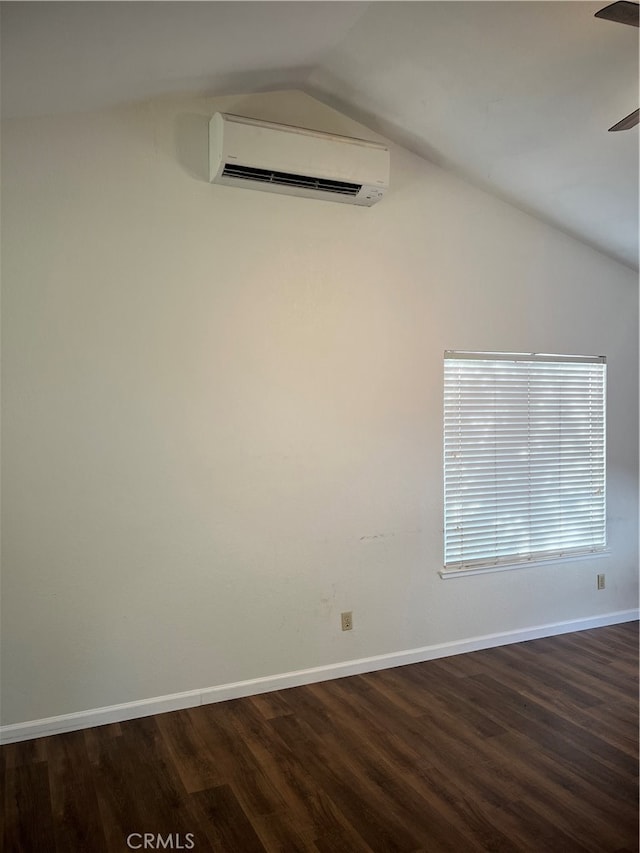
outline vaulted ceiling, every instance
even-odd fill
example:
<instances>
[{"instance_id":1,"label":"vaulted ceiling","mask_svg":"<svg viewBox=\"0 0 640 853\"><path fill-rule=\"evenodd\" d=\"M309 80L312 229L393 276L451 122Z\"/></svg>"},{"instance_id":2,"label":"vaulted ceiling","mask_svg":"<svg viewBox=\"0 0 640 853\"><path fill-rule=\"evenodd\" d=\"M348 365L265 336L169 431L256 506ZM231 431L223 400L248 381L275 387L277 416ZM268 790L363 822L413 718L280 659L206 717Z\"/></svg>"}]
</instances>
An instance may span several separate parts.
<instances>
[{"instance_id":1,"label":"vaulted ceiling","mask_svg":"<svg viewBox=\"0 0 640 853\"><path fill-rule=\"evenodd\" d=\"M162 94L186 91L215 95L293 88L304 90L382 134L630 266L638 268L638 129L609 134L606 129L638 106L638 29L593 17L605 2L356 2L261 2L2 2L2 117L45 115L112 106Z\"/></svg>"}]
</instances>

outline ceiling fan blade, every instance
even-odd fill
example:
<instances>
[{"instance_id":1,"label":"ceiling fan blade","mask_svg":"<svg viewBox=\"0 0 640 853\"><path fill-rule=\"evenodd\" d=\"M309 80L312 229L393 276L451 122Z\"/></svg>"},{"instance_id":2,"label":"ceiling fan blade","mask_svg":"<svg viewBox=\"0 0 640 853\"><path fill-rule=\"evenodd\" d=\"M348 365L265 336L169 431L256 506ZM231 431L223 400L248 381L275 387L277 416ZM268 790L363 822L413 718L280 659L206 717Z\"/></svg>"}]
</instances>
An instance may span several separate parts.
<instances>
[{"instance_id":1,"label":"ceiling fan blade","mask_svg":"<svg viewBox=\"0 0 640 853\"><path fill-rule=\"evenodd\" d=\"M608 129L611 131L620 131L630 129L638 125L640 110L637 109Z\"/></svg>"},{"instance_id":2,"label":"ceiling fan blade","mask_svg":"<svg viewBox=\"0 0 640 853\"><path fill-rule=\"evenodd\" d=\"M607 6L595 13L595 17L601 18L606 20L638 27L639 25L639 4L625 0L617 0L619 1Z\"/></svg>"}]
</instances>

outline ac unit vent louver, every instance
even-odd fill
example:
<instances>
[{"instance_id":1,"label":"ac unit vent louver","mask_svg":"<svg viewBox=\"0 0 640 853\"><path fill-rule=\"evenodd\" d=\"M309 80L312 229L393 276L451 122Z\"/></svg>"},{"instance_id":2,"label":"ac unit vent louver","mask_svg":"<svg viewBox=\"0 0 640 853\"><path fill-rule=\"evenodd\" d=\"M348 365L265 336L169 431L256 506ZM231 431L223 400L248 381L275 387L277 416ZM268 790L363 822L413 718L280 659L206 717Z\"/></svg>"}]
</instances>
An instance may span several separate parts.
<instances>
[{"instance_id":1,"label":"ac unit vent louver","mask_svg":"<svg viewBox=\"0 0 640 853\"><path fill-rule=\"evenodd\" d=\"M367 206L371 206L381 199L388 187L389 173L389 148L379 143L216 112L210 123L210 179L212 183Z\"/></svg>"},{"instance_id":2,"label":"ac unit vent louver","mask_svg":"<svg viewBox=\"0 0 640 853\"><path fill-rule=\"evenodd\" d=\"M317 178L285 172L280 172L227 163L223 169L222 176L276 184L282 186L301 187L352 196L356 196L362 188L361 184Z\"/></svg>"}]
</instances>

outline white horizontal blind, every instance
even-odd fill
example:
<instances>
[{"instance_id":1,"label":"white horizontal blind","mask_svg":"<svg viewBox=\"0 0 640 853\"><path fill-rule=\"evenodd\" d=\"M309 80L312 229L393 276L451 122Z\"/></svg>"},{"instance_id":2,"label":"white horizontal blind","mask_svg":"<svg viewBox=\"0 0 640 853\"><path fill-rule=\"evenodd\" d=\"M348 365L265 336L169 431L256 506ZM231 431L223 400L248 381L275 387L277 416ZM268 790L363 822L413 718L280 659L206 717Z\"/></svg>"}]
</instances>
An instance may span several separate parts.
<instances>
[{"instance_id":1,"label":"white horizontal blind","mask_svg":"<svg viewBox=\"0 0 640 853\"><path fill-rule=\"evenodd\" d=\"M606 546L605 503L605 416L606 366L604 357L446 352L445 357L444 412L445 568L456 569L511 564L595 552Z\"/></svg>"}]
</instances>

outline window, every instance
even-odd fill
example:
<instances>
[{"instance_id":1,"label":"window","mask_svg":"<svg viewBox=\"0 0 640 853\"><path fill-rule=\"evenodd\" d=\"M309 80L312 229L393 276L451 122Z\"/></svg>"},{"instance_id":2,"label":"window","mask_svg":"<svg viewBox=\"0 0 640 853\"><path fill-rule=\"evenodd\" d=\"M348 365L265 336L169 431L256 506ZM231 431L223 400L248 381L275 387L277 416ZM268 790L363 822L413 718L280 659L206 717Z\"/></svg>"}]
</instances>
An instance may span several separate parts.
<instances>
[{"instance_id":1,"label":"window","mask_svg":"<svg viewBox=\"0 0 640 853\"><path fill-rule=\"evenodd\" d=\"M445 352L444 411L445 571L496 567L603 551L606 545L605 504L605 412L606 368L605 357L453 352Z\"/></svg>"}]
</instances>

